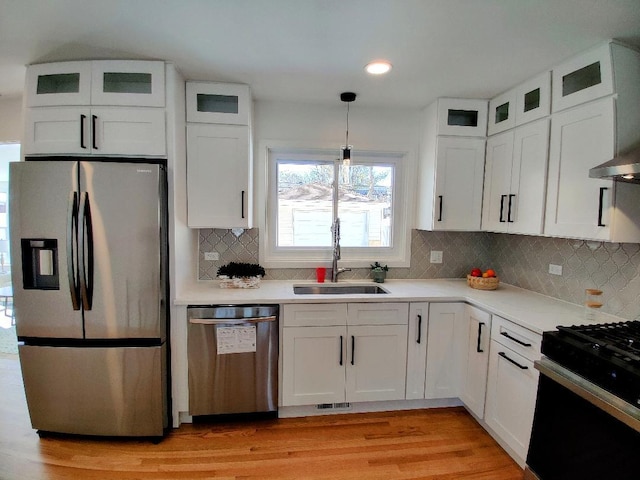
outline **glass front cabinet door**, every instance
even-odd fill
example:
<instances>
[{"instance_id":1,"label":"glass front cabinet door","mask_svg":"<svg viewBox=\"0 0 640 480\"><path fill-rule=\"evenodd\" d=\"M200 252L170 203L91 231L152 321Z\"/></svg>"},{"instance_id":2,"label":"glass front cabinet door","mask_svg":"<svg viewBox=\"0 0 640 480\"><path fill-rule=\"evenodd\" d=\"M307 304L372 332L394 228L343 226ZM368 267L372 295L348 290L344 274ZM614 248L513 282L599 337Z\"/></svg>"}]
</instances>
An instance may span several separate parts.
<instances>
[{"instance_id":1,"label":"glass front cabinet door","mask_svg":"<svg viewBox=\"0 0 640 480\"><path fill-rule=\"evenodd\" d=\"M613 70L611 44L609 43L589 51L553 69L553 111L556 112L614 93L613 78Z\"/></svg>"},{"instance_id":2,"label":"glass front cabinet door","mask_svg":"<svg viewBox=\"0 0 640 480\"><path fill-rule=\"evenodd\" d=\"M444 135L480 137L485 137L487 130L487 100L456 99L450 98L439 98L437 106L437 135Z\"/></svg>"},{"instance_id":3,"label":"glass front cabinet door","mask_svg":"<svg viewBox=\"0 0 640 480\"><path fill-rule=\"evenodd\" d=\"M248 85L204 82L187 82L186 91L187 122L224 124L233 125L249 125L250 107L250 91Z\"/></svg>"},{"instance_id":4,"label":"glass front cabinet door","mask_svg":"<svg viewBox=\"0 0 640 480\"><path fill-rule=\"evenodd\" d=\"M164 62L158 61L110 60L91 61L65 62L33 65L28 67L26 87L29 107L50 106L87 106L91 105L110 106L136 106L165 107Z\"/></svg>"},{"instance_id":5,"label":"glass front cabinet door","mask_svg":"<svg viewBox=\"0 0 640 480\"><path fill-rule=\"evenodd\" d=\"M493 135L514 127L515 125L515 112L516 94L514 90L511 90L496 97L489 102L488 135Z\"/></svg>"},{"instance_id":6,"label":"glass front cabinet door","mask_svg":"<svg viewBox=\"0 0 640 480\"><path fill-rule=\"evenodd\" d=\"M546 72L522 84L516 88L515 123L518 126L546 117L550 114L551 92L551 72Z\"/></svg>"},{"instance_id":7,"label":"glass front cabinet door","mask_svg":"<svg viewBox=\"0 0 640 480\"><path fill-rule=\"evenodd\" d=\"M84 61L66 62L32 65L28 67L26 77L27 103L29 107L39 106L82 105L89 105L91 94L91 62Z\"/></svg>"}]
</instances>

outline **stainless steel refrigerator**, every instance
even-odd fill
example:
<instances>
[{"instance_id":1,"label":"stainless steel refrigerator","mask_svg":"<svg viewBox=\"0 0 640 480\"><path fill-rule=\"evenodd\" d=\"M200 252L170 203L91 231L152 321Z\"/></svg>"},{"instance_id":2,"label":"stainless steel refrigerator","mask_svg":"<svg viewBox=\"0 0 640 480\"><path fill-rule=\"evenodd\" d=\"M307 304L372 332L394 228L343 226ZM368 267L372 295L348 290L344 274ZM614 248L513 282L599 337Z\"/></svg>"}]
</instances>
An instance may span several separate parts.
<instances>
[{"instance_id":1,"label":"stainless steel refrigerator","mask_svg":"<svg viewBox=\"0 0 640 480\"><path fill-rule=\"evenodd\" d=\"M9 193L12 276L19 354L32 427L40 431L109 436L161 436L168 425L167 362L167 196L166 167L160 163L131 163L65 158L11 163Z\"/></svg>"}]
</instances>

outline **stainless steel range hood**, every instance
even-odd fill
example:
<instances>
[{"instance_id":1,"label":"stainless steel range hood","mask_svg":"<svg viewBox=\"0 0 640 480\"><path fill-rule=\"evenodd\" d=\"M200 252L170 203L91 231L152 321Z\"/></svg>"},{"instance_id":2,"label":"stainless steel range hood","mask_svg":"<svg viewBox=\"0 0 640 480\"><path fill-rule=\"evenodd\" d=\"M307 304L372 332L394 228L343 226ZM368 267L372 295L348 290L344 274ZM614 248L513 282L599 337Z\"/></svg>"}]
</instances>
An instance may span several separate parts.
<instances>
[{"instance_id":1,"label":"stainless steel range hood","mask_svg":"<svg viewBox=\"0 0 640 480\"><path fill-rule=\"evenodd\" d=\"M623 155L618 156L608 161L589 170L589 177L594 178L612 178L617 181L640 184L640 148L636 148Z\"/></svg>"}]
</instances>

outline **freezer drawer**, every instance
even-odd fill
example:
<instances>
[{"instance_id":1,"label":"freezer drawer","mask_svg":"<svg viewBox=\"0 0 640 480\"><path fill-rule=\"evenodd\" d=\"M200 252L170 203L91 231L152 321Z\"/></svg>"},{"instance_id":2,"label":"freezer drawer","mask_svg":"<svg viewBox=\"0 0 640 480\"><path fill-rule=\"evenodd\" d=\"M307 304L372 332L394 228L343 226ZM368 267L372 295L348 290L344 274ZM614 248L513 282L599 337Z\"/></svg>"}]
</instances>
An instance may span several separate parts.
<instances>
[{"instance_id":1,"label":"freezer drawer","mask_svg":"<svg viewBox=\"0 0 640 480\"><path fill-rule=\"evenodd\" d=\"M263 318L255 313L239 319L225 318L213 318L205 313L207 309L189 308L188 347L189 381L189 413L194 416L203 415L263 412L275 412L277 408L278 329L277 314L277 306ZM227 309L223 307L216 311L224 315Z\"/></svg>"},{"instance_id":2,"label":"freezer drawer","mask_svg":"<svg viewBox=\"0 0 640 480\"><path fill-rule=\"evenodd\" d=\"M166 383L166 346L86 348L19 345L19 353L27 401L33 428L43 431L76 434L110 436L163 436L163 429L167 426Z\"/></svg>"}]
</instances>

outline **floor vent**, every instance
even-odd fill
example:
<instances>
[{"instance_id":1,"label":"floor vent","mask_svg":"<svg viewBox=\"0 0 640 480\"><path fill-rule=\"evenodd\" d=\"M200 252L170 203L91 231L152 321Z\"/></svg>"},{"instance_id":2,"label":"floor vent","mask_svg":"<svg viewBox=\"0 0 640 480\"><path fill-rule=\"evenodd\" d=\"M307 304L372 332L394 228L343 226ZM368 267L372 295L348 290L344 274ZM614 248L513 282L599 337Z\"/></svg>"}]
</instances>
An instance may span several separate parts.
<instances>
[{"instance_id":1,"label":"floor vent","mask_svg":"<svg viewBox=\"0 0 640 480\"><path fill-rule=\"evenodd\" d=\"M343 402L341 403L332 403L334 404L329 403L317 404L316 407L318 410L335 409L350 409L352 405L348 402Z\"/></svg>"}]
</instances>

